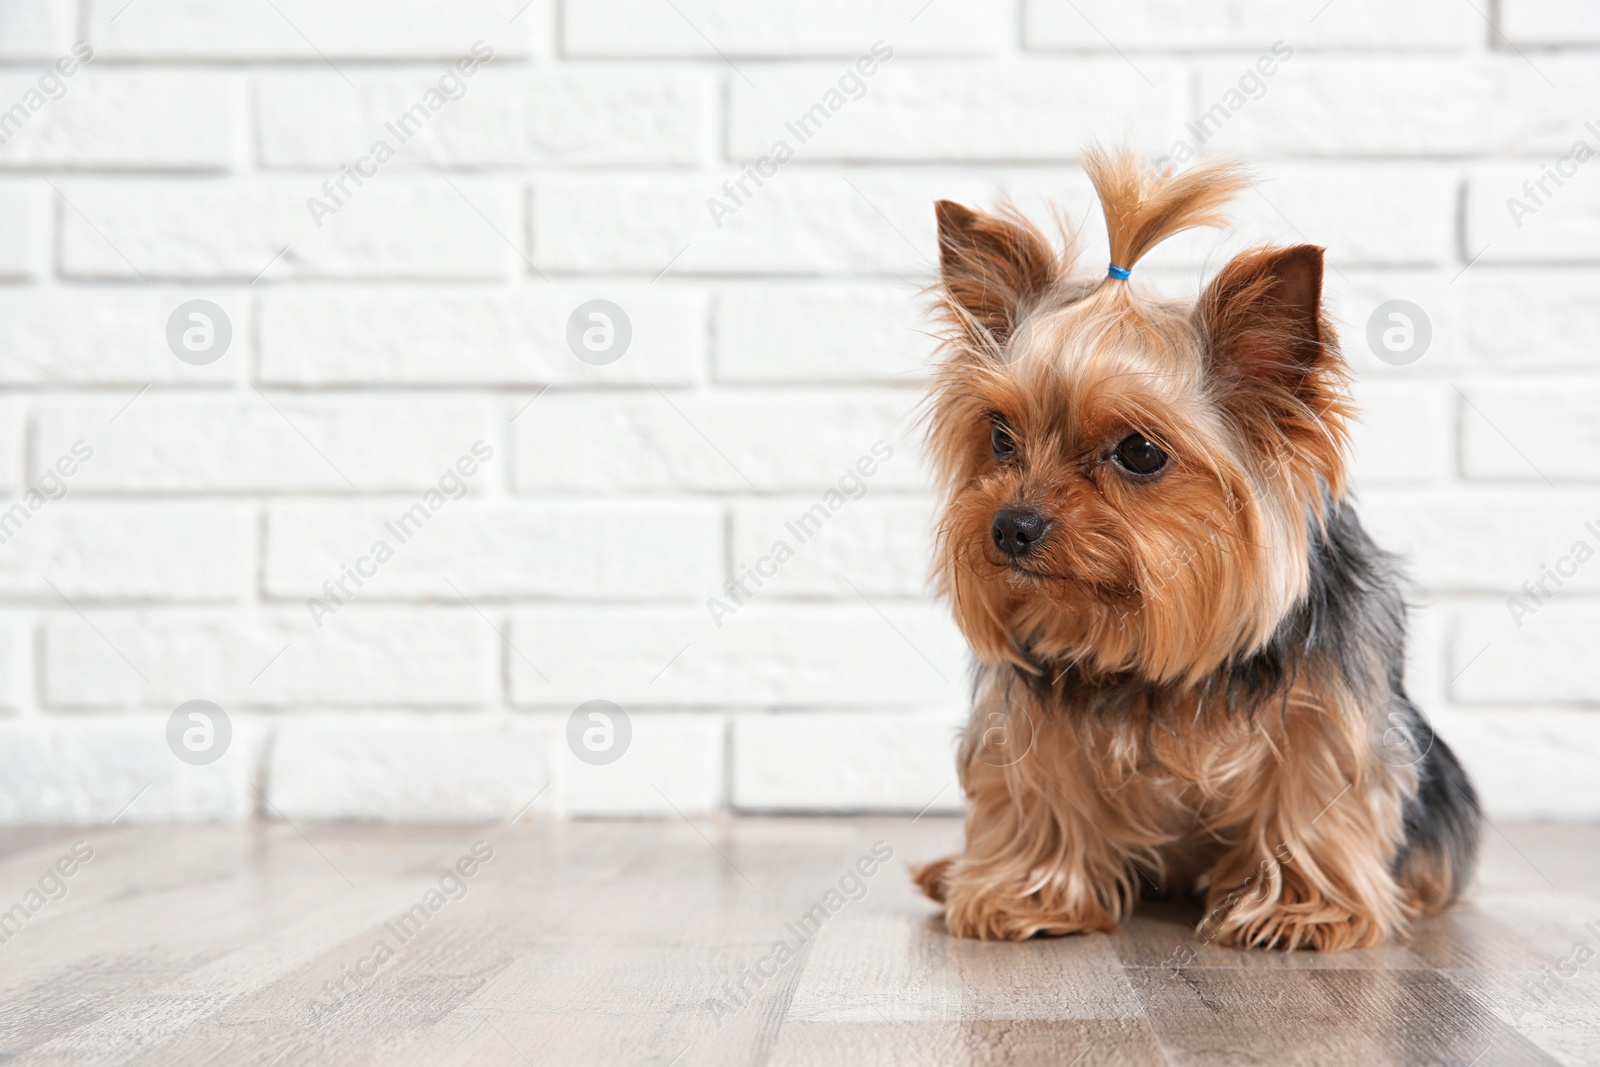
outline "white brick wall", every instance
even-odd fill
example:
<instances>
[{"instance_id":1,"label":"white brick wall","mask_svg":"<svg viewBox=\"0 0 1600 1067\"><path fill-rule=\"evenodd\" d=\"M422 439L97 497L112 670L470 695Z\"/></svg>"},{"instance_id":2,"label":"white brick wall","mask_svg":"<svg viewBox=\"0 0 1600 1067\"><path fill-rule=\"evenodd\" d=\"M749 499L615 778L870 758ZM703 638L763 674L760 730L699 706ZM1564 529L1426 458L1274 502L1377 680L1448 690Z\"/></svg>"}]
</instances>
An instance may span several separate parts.
<instances>
[{"instance_id":1,"label":"white brick wall","mask_svg":"<svg viewBox=\"0 0 1600 1067\"><path fill-rule=\"evenodd\" d=\"M1012 198L1040 217L1051 200L1083 224L1090 267L1105 248L1077 157L1087 140L1128 137L1156 156L1185 143L1248 159L1261 175L1232 233L1191 235L1159 250L1142 277L1179 295L1246 242L1307 239L1329 247L1329 289L1368 418L1356 437L1356 482L1371 526L1415 576L1410 683L1502 815L1600 816L1600 561L1600 376L1600 161L1562 162L1580 139L1599 150L1600 21L1582 0L1391 0L1057 3L1052 0L674 0L344 0L13 0L0 8L0 509L24 508L0 545L0 822L191 818L494 818L529 810L576 815L954 809L953 732L964 711L965 650L926 586L931 501L913 418L931 347L921 315L935 252L931 201ZM195 767L168 750L168 716L196 698L224 707L234 735L220 760ZM1395 298L1426 310L1433 344L1415 364L1390 366L1367 347L1368 317ZM215 363L180 362L168 345L168 318L196 298L225 309L233 340ZM615 363L581 361L567 343L574 310L596 299L624 308L632 341ZM623 707L630 747L611 764L568 742L592 699ZM785 126L833 93L838 106L803 144ZM69 78L40 80L78 40L94 49ZM756 171L780 137L795 151L773 174ZM481 40L493 53L465 76L455 65ZM789 527L807 513L827 519L803 544ZM1270 77L1250 76L1280 41Z\"/></svg>"}]
</instances>

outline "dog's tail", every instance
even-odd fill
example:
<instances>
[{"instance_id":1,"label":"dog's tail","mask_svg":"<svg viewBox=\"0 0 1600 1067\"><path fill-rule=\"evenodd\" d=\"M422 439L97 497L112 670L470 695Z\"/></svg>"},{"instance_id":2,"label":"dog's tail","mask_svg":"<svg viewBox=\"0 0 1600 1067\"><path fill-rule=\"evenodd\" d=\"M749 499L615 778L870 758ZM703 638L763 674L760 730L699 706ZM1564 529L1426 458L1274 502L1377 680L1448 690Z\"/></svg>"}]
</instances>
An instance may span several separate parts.
<instances>
[{"instance_id":1,"label":"dog's tail","mask_svg":"<svg viewBox=\"0 0 1600 1067\"><path fill-rule=\"evenodd\" d=\"M1436 915L1460 896L1474 869L1478 851L1482 816L1476 793L1454 754L1409 701L1402 703L1409 720L1408 730L1425 751L1418 763L1418 791L1406 804L1403 814L1405 841L1395 859L1395 876L1405 892L1408 904L1423 915Z\"/></svg>"}]
</instances>

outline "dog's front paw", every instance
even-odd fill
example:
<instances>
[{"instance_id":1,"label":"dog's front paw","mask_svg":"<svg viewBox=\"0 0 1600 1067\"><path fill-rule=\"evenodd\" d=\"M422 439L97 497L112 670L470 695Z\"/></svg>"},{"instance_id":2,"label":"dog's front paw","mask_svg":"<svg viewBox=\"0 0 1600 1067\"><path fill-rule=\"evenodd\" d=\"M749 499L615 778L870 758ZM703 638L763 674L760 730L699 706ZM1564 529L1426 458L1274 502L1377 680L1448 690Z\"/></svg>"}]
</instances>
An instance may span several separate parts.
<instances>
[{"instance_id":1,"label":"dog's front paw","mask_svg":"<svg viewBox=\"0 0 1600 1067\"><path fill-rule=\"evenodd\" d=\"M946 898L945 880L955 860L951 857L912 867L911 873L913 880L927 897L938 903L944 903Z\"/></svg>"},{"instance_id":2,"label":"dog's front paw","mask_svg":"<svg viewBox=\"0 0 1600 1067\"><path fill-rule=\"evenodd\" d=\"M1096 902L1053 901L1038 893L1022 893L1018 888L984 884L963 875L956 861L942 861L921 870L918 883L935 867L943 868L938 872L938 889L942 896L934 898L945 904L945 925L953 936L983 940L1021 941L1036 936L1056 936L1095 932L1115 933L1117 927L1116 918ZM925 885L924 891L934 895Z\"/></svg>"},{"instance_id":3,"label":"dog's front paw","mask_svg":"<svg viewBox=\"0 0 1600 1067\"><path fill-rule=\"evenodd\" d=\"M1218 924L1216 939L1222 945L1286 950L1305 949L1326 952L1375 947L1384 943L1388 932L1382 924L1372 917L1359 915L1326 902L1313 907L1285 904L1225 918Z\"/></svg>"}]
</instances>

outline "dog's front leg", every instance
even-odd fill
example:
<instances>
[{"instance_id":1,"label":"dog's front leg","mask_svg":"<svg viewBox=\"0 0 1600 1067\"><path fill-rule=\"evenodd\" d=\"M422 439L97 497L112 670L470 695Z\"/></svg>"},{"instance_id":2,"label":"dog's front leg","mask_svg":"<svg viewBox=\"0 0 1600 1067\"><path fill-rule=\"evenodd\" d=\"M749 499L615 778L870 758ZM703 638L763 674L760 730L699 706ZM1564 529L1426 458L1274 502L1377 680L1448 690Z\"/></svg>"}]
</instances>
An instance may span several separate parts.
<instances>
[{"instance_id":1,"label":"dog's front leg","mask_svg":"<svg viewBox=\"0 0 1600 1067\"><path fill-rule=\"evenodd\" d=\"M912 873L927 896L944 904L946 926L954 935L989 940L1021 940L1032 936L1113 931L1136 897L1134 867L1102 829L1090 821L1101 801L1086 792L1088 776L1080 775L1055 745L1042 744L1022 755L971 735L963 756L962 779L970 804L966 825L966 847L961 854L923 866Z\"/></svg>"},{"instance_id":2,"label":"dog's front leg","mask_svg":"<svg viewBox=\"0 0 1600 1067\"><path fill-rule=\"evenodd\" d=\"M1375 946L1403 931L1409 916L1392 869L1401 830L1401 792L1389 768L1370 760L1358 773L1303 743L1296 758L1266 771L1249 801L1256 808L1235 837L1238 842L1213 868L1201 935L1230 945L1330 951Z\"/></svg>"}]
</instances>

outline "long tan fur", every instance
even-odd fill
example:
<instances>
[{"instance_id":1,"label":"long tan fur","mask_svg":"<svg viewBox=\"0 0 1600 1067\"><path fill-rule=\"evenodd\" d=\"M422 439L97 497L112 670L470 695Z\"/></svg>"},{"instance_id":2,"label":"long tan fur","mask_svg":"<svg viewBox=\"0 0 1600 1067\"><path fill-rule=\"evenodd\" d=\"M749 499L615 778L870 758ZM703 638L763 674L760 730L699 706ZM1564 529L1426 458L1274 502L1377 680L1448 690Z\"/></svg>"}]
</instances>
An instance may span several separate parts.
<instances>
[{"instance_id":1,"label":"long tan fur","mask_svg":"<svg viewBox=\"0 0 1600 1067\"><path fill-rule=\"evenodd\" d=\"M1235 194L1250 184L1242 169L1224 162L1204 162L1182 172L1154 171L1142 166L1131 148L1124 147L1113 150L1094 147L1085 154L1084 166L1098 194L1105 219L1113 264L1130 270L1157 244L1187 229L1227 225L1226 206Z\"/></svg>"},{"instance_id":2,"label":"long tan fur","mask_svg":"<svg viewBox=\"0 0 1600 1067\"><path fill-rule=\"evenodd\" d=\"M1405 799L1417 790L1416 770L1379 760L1372 739L1390 684L1379 669L1354 676L1308 654L1267 698L1239 689L1228 672L1265 646L1308 590L1308 520L1343 491L1348 417L1345 366L1320 308L1321 249L1257 249L1233 260L1193 308L1148 297L1134 286L1074 275L1071 251L1054 253L1040 231L1014 213L991 216L943 202L939 208L945 354L930 397L929 444L945 499L938 531L937 581L980 662L977 696L959 767L970 806L965 850L916 874L955 934L1004 939L1115 928L1143 893L1204 893L1213 934L1225 943L1332 949L1376 944L1450 901L1461 879L1425 860L1395 874ZM1127 149L1088 152L1085 163L1105 210L1113 264L1132 269L1160 241L1192 227L1224 224L1226 201L1249 183L1236 167L1209 163L1179 174L1149 171ZM1036 508L1054 531L1021 566L996 555L989 526L1005 506ZM1133 482L1105 458L1123 434L1143 432L1171 456L1157 483ZM1000 462L992 449L997 424L1015 443L1015 457Z\"/></svg>"}]
</instances>

